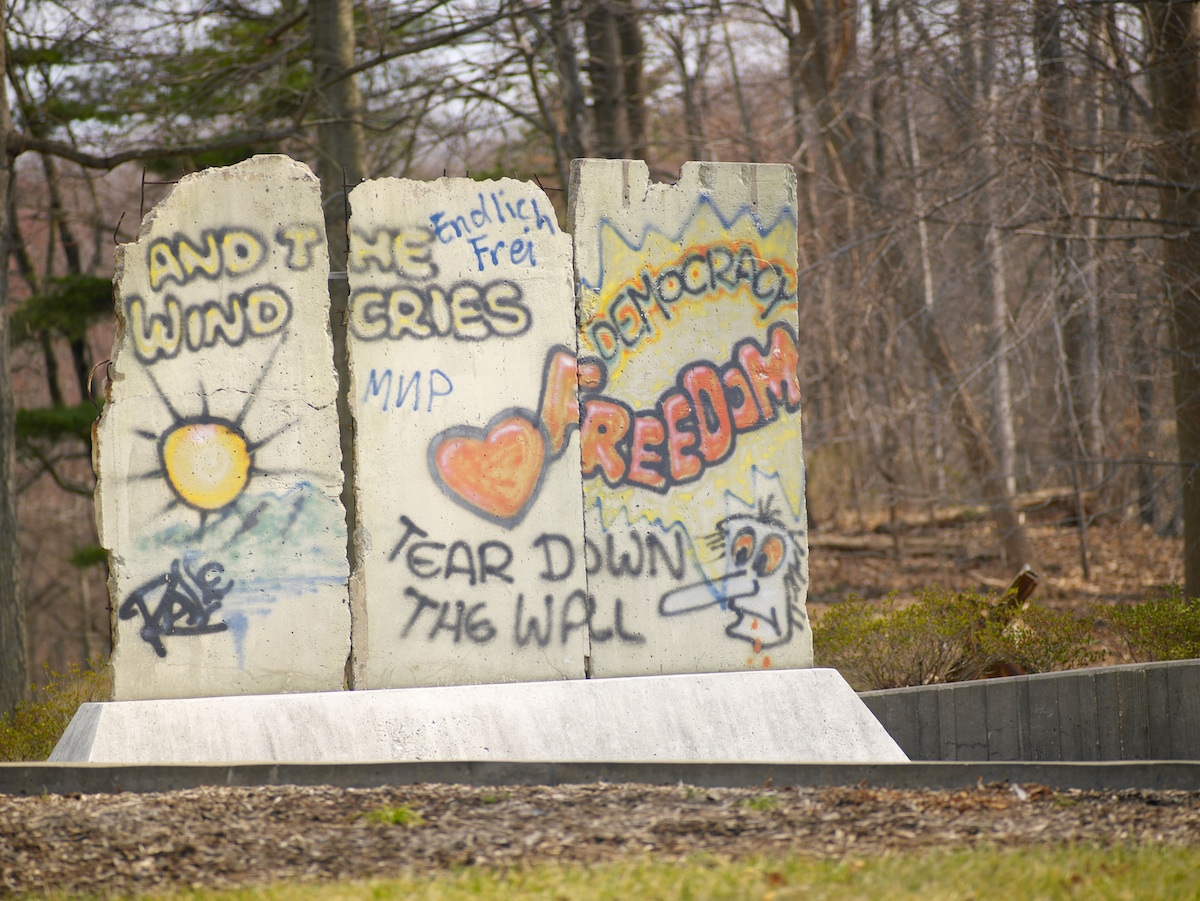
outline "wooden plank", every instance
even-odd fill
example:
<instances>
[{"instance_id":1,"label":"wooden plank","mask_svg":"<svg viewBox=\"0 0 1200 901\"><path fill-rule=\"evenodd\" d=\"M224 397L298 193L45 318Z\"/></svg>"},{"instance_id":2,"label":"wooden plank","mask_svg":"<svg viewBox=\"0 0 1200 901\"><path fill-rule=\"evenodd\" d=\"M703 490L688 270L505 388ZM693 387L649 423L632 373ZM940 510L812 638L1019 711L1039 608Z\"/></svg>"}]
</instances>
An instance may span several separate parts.
<instances>
[{"instance_id":1,"label":"wooden plank","mask_svg":"<svg viewBox=\"0 0 1200 901\"><path fill-rule=\"evenodd\" d=\"M940 710L938 697L940 693L934 690L924 690L917 693L917 718L919 726L919 755L917 759L931 761L944 760L941 739Z\"/></svg>"},{"instance_id":2,"label":"wooden plank","mask_svg":"<svg viewBox=\"0 0 1200 901\"><path fill-rule=\"evenodd\" d=\"M957 719L955 708L957 704L958 698L953 690L940 689L935 692L938 704L939 742L940 746L940 759L949 761L958 760Z\"/></svg>"},{"instance_id":3,"label":"wooden plank","mask_svg":"<svg viewBox=\"0 0 1200 901\"><path fill-rule=\"evenodd\" d=\"M1173 759L1190 760L1200 759L1200 664L1192 661L1173 664L1166 668L1169 704L1170 755Z\"/></svg>"},{"instance_id":4,"label":"wooden plank","mask_svg":"<svg viewBox=\"0 0 1200 901\"><path fill-rule=\"evenodd\" d=\"M1029 680L1029 692L1032 759L1038 761L1056 761L1061 759L1059 724L1058 693L1055 679L1034 678Z\"/></svg>"},{"instance_id":5,"label":"wooden plank","mask_svg":"<svg viewBox=\"0 0 1200 901\"><path fill-rule=\"evenodd\" d=\"M1018 708L1017 712L1018 740L1020 760L1033 760L1033 745L1029 693L1029 679L1021 679L1016 682L1017 688L1016 696Z\"/></svg>"},{"instance_id":6,"label":"wooden plank","mask_svg":"<svg viewBox=\"0 0 1200 901\"><path fill-rule=\"evenodd\" d=\"M982 683L965 683L947 690L947 694L952 692L954 696L955 740L957 760L983 761L988 759L988 721L986 705L986 694Z\"/></svg>"},{"instance_id":7,"label":"wooden plank","mask_svg":"<svg viewBox=\"0 0 1200 901\"><path fill-rule=\"evenodd\" d=\"M1172 715L1169 678L1170 668L1166 665L1151 665L1146 668L1147 692L1147 713L1149 733L1149 751L1152 759L1175 759L1177 755L1172 746Z\"/></svg>"},{"instance_id":8,"label":"wooden plank","mask_svg":"<svg viewBox=\"0 0 1200 901\"><path fill-rule=\"evenodd\" d=\"M1013 761L1022 759L1021 742L1021 723L1018 697L1022 682L987 680L983 685L987 722L988 760Z\"/></svg>"},{"instance_id":9,"label":"wooden plank","mask_svg":"<svg viewBox=\"0 0 1200 901\"><path fill-rule=\"evenodd\" d=\"M1074 677L1064 675L1052 680L1056 688L1058 709L1059 760L1081 760L1083 752L1081 734L1081 725L1082 713L1079 705L1078 688Z\"/></svg>"},{"instance_id":10,"label":"wooden plank","mask_svg":"<svg viewBox=\"0 0 1200 901\"><path fill-rule=\"evenodd\" d=\"M1147 682L1145 668L1131 669L1116 672L1119 724L1122 759L1131 760L1150 759Z\"/></svg>"},{"instance_id":11,"label":"wooden plank","mask_svg":"<svg viewBox=\"0 0 1200 901\"><path fill-rule=\"evenodd\" d=\"M890 696L887 728L892 736L911 759L920 752L920 731L917 692L896 692Z\"/></svg>"},{"instance_id":12,"label":"wooden plank","mask_svg":"<svg viewBox=\"0 0 1200 901\"><path fill-rule=\"evenodd\" d=\"M1098 736L1101 760L1112 761L1124 759L1122 746L1117 683L1117 672L1109 670L1096 674L1094 678L1098 718Z\"/></svg>"},{"instance_id":13,"label":"wooden plank","mask_svg":"<svg viewBox=\"0 0 1200 901\"><path fill-rule=\"evenodd\" d=\"M1080 726L1081 752L1080 760L1093 761L1102 759L1100 753L1099 730L1099 714L1095 687L1096 679L1094 673L1084 670L1079 673L1075 681L1081 718Z\"/></svg>"}]
</instances>

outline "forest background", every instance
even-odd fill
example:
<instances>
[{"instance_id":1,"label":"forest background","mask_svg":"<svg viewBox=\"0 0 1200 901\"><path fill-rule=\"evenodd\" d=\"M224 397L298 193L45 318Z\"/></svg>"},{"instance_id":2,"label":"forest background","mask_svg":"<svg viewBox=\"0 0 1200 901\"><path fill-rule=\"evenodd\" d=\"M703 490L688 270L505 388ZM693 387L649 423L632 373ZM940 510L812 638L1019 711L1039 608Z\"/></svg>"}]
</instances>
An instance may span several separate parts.
<instances>
[{"instance_id":1,"label":"forest background","mask_svg":"<svg viewBox=\"0 0 1200 901\"><path fill-rule=\"evenodd\" d=\"M0 210L0 449L0 711L17 701L42 662L56 668L108 653L109 616L103 551L96 546L89 447L112 338L113 244L134 239L142 217L183 173L276 151L308 162L321 177L334 269L344 269L345 188L364 177L513 176L540 182L563 212L570 159L587 156L647 159L655 179L673 181L683 160L790 162L799 174L799 261L805 449L813 530L883 520L898 553L905 521L981 511L991 526L981 539L1009 573L1040 560L1025 515L1036 508L1074 527L1083 574L1088 573L1088 526L1117 519L1184 540L1179 568L1187 598L1200 590L1200 264L1200 3L1160 0L1133 3L1043 0L491 0L0 0L5 91L0 91Z\"/></svg>"}]
</instances>

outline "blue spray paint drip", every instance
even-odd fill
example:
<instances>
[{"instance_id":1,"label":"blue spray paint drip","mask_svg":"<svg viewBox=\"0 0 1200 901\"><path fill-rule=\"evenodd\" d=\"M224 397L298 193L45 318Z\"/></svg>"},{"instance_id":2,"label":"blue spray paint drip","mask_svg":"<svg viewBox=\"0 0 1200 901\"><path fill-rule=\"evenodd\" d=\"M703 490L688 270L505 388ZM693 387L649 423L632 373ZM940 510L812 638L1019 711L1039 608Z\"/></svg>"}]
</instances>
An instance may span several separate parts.
<instances>
[{"instance_id":1,"label":"blue spray paint drip","mask_svg":"<svg viewBox=\"0 0 1200 901\"><path fill-rule=\"evenodd\" d=\"M239 669L245 669L244 644L249 622L246 615L241 612L232 612L225 617L224 622L228 625L228 630L233 636Z\"/></svg>"}]
</instances>

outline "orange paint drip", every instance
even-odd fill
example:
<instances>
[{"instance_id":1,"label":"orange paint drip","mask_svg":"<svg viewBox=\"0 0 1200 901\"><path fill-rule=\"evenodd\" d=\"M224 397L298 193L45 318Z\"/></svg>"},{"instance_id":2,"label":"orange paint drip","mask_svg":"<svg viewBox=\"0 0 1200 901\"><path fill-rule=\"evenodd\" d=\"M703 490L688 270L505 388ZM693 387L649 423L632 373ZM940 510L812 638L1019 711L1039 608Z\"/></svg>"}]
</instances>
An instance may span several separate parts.
<instances>
[{"instance_id":1,"label":"orange paint drip","mask_svg":"<svg viewBox=\"0 0 1200 901\"><path fill-rule=\"evenodd\" d=\"M771 660L770 656L764 656L762 664L764 669L770 668L771 664Z\"/></svg>"}]
</instances>

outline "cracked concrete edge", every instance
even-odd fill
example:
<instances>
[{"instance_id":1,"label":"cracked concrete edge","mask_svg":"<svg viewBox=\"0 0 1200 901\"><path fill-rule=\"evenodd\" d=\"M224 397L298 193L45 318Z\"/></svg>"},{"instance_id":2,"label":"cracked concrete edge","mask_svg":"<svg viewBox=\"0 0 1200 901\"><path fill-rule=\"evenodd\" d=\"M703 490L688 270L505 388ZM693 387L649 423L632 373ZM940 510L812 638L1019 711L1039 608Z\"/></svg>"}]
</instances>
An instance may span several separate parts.
<instances>
[{"instance_id":1,"label":"cracked concrete edge","mask_svg":"<svg viewBox=\"0 0 1200 901\"><path fill-rule=\"evenodd\" d=\"M344 764L249 763L208 765L132 765L21 763L0 764L0 795L29 796L48 794L139 793L162 792L206 786L326 786L357 788L434 783L480 786L622 783L758 788L865 786L880 788L946 790L970 788L993 783L1036 784L1060 790L1118 791L1131 789L1200 791L1200 761L1156 761L1080 763L1012 762L925 762L902 764L745 764L730 762L675 763L599 762L590 763L421 761Z\"/></svg>"}]
</instances>

